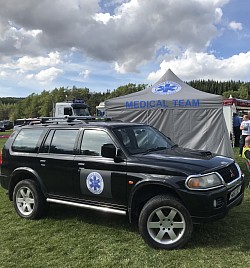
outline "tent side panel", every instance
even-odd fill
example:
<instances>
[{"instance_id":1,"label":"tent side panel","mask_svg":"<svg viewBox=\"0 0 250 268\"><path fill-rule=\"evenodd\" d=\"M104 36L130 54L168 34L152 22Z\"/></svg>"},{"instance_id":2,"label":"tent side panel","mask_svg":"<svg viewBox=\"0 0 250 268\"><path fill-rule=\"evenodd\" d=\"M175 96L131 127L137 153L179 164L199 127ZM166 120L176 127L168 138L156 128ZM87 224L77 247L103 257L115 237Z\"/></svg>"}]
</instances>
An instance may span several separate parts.
<instances>
[{"instance_id":1,"label":"tent side panel","mask_svg":"<svg viewBox=\"0 0 250 268\"><path fill-rule=\"evenodd\" d=\"M227 131L226 124L224 119L222 107L219 109L173 109L165 110L161 109L153 110L125 110L117 112L116 110L108 110L108 115L115 119L130 122L136 122L145 123L155 127L169 137L180 146L188 148L204 150L208 150L215 153L233 158L233 152Z\"/></svg>"}]
</instances>

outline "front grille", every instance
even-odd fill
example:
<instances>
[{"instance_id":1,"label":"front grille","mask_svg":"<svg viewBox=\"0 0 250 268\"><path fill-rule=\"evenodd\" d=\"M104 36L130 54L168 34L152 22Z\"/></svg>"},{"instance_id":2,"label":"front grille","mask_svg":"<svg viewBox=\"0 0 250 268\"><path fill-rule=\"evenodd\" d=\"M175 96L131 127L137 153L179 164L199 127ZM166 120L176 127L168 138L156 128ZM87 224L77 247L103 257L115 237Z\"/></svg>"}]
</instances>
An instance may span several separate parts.
<instances>
[{"instance_id":1,"label":"front grille","mask_svg":"<svg viewBox=\"0 0 250 268\"><path fill-rule=\"evenodd\" d=\"M224 168L217 171L222 177L227 184L233 181L238 178L239 178L240 174L239 175L239 171L235 164L234 163L229 166Z\"/></svg>"}]
</instances>

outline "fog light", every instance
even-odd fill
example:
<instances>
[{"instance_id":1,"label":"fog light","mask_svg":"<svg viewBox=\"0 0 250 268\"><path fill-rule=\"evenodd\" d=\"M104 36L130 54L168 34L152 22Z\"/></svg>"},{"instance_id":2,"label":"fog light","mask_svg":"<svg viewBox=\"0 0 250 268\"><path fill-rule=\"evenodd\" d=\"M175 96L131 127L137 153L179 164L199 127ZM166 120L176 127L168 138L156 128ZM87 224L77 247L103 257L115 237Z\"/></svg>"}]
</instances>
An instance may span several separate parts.
<instances>
[{"instance_id":1,"label":"fog light","mask_svg":"<svg viewBox=\"0 0 250 268\"><path fill-rule=\"evenodd\" d=\"M213 207L215 208L219 208L223 206L224 202L224 201L223 197L220 197L216 199L213 201Z\"/></svg>"}]
</instances>

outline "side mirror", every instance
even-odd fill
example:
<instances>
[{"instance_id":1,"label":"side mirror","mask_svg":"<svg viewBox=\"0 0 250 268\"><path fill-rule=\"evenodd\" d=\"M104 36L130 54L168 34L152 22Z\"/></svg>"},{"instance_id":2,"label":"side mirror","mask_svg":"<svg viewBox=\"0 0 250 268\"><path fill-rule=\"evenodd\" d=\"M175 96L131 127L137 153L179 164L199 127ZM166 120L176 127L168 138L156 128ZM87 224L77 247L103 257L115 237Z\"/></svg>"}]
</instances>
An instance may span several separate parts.
<instances>
[{"instance_id":1,"label":"side mirror","mask_svg":"<svg viewBox=\"0 0 250 268\"><path fill-rule=\"evenodd\" d=\"M101 148L101 155L102 157L111 158L115 160L113 161L117 163L121 162L124 162L124 157L122 152L121 149L119 149L117 150L115 146L112 144L104 144Z\"/></svg>"},{"instance_id":2,"label":"side mirror","mask_svg":"<svg viewBox=\"0 0 250 268\"><path fill-rule=\"evenodd\" d=\"M104 144L101 148L101 155L102 157L111 158L115 158L116 156L116 146L115 148L114 144Z\"/></svg>"}]
</instances>

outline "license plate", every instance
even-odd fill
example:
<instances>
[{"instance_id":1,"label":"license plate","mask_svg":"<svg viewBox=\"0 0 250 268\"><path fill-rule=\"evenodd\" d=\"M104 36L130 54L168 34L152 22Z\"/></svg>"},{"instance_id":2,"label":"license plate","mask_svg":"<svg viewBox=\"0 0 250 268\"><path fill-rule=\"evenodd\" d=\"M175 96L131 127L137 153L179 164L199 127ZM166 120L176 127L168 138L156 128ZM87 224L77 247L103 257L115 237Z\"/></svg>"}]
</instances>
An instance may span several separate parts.
<instances>
[{"instance_id":1,"label":"license plate","mask_svg":"<svg viewBox=\"0 0 250 268\"><path fill-rule=\"evenodd\" d=\"M238 186L237 188L233 190L230 194L229 200L233 199L234 198L239 194L241 190L241 186Z\"/></svg>"}]
</instances>

